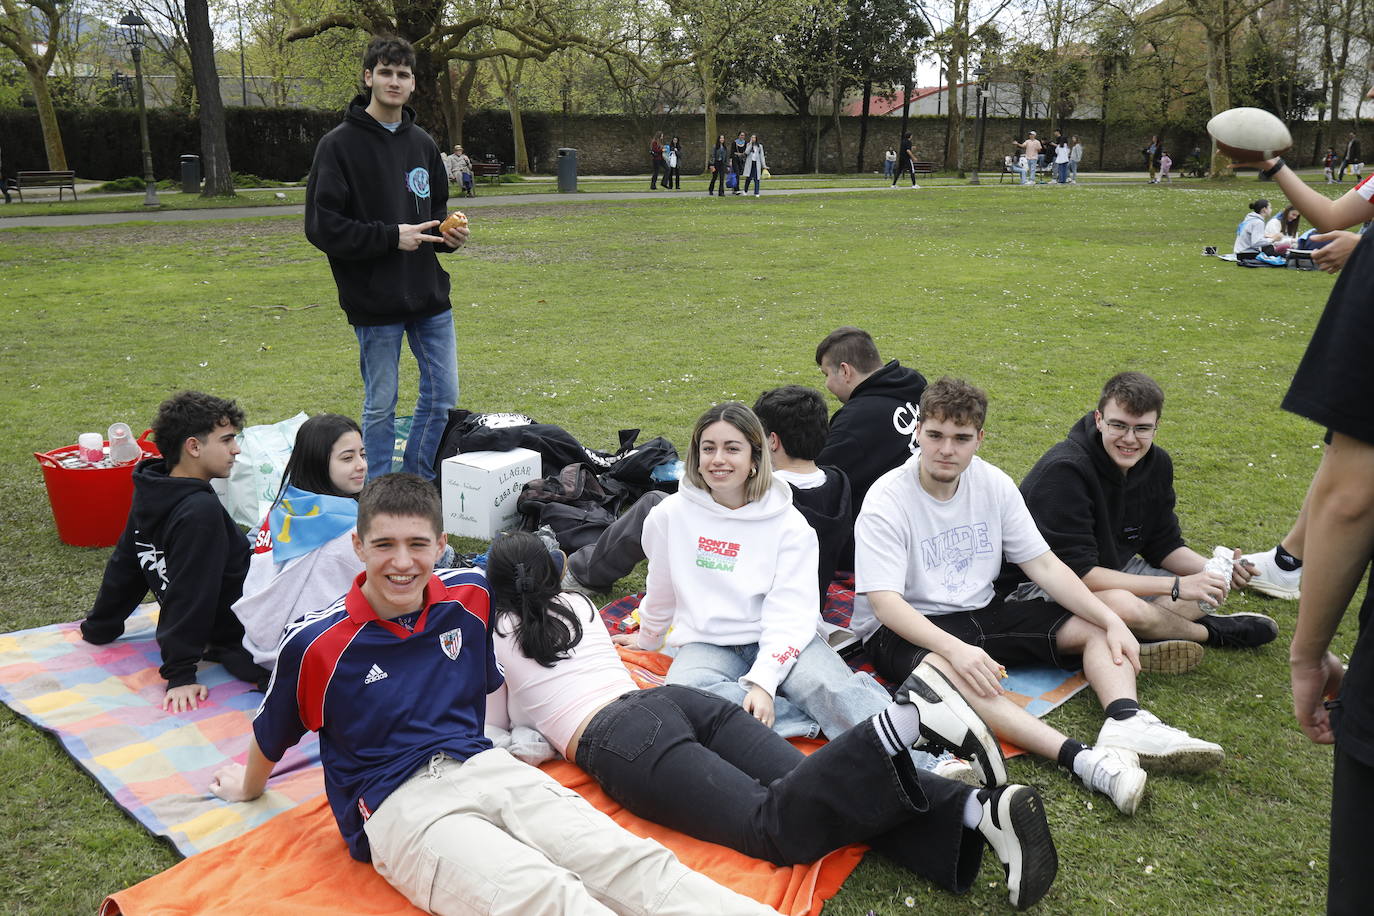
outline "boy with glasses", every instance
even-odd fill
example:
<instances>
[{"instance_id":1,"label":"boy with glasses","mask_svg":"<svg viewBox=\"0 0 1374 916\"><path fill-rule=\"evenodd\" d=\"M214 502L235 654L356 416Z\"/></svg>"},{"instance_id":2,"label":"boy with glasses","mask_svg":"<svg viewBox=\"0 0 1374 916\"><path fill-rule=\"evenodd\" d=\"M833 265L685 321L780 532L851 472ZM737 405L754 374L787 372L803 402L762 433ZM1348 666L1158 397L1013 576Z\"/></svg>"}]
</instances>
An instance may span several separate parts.
<instances>
[{"instance_id":1,"label":"boy with glasses","mask_svg":"<svg viewBox=\"0 0 1374 916\"><path fill-rule=\"evenodd\" d=\"M1142 657L1152 657L1154 670L1178 673L1194 667L1202 657L1202 645L1233 648L1262 646L1277 637L1277 625L1270 617L1253 613L1222 615L1201 609L1199 602L1219 608L1231 587L1244 588L1252 575L1247 565L1235 563L1230 581L1204 568L1208 559L1185 545L1176 512L1172 462L1166 450L1154 445L1165 395L1154 380L1140 372L1123 372L1111 378L1103 388L1097 409L1077 422L1066 439L1052 447L1024 478L1020 489L1037 526L1055 554L1144 641ZM1009 600L1021 601L1048 597L1039 588L1007 568L1002 581Z\"/></svg>"}]
</instances>

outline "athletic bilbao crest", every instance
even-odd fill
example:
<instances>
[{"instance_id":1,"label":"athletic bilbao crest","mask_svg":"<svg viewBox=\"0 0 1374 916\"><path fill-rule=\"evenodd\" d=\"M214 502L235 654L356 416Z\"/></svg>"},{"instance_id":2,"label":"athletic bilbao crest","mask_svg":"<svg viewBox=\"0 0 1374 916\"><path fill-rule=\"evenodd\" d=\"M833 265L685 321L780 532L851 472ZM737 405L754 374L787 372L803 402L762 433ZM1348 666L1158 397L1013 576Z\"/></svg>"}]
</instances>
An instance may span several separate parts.
<instances>
[{"instance_id":1,"label":"athletic bilbao crest","mask_svg":"<svg viewBox=\"0 0 1374 916\"><path fill-rule=\"evenodd\" d=\"M453 660L457 660L460 654L462 647L462 632L458 629L454 629L442 633L439 637L441 647L447 657Z\"/></svg>"}]
</instances>

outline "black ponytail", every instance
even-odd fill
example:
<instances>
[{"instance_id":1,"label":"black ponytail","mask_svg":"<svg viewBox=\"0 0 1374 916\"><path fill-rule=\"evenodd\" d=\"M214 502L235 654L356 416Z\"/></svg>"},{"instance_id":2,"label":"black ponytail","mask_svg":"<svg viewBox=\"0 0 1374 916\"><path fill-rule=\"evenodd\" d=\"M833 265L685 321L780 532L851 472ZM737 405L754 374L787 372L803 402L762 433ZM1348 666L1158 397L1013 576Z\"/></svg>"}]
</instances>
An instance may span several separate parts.
<instances>
[{"instance_id":1,"label":"black ponytail","mask_svg":"<svg viewBox=\"0 0 1374 916\"><path fill-rule=\"evenodd\" d=\"M568 657L570 652L581 640L583 634L581 622L575 614L559 600L561 571L542 541L528 532L517 532L500 538L493 543L488 555L487 576L494 600L498 633L503 617L512 620L511 632L524 655L545 667L553 667L557 661Z\"/></svg>"}]
</instances>

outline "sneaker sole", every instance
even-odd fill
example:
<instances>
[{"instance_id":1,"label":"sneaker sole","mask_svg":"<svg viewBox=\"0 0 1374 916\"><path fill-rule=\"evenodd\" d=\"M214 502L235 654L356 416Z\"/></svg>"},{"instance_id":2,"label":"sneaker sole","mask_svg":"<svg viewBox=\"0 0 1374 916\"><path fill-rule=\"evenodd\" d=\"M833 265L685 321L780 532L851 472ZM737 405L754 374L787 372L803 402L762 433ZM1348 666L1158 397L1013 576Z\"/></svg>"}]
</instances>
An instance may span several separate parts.
<instances>
[{"instance_id":1,"label":"sneaker sole","mask_svg":"<svg viewBox=\"0 0 1374 916\"><path fill-rule=\"evenodd\" d=\"M1220 749L1188 748L1165 754L1147 754L1136 750L1141 768L1150 773L1198 773L1209 772L1220 767L1225 757L1224 751Z\"/></svg>"},{"instance_id":2,"label":"sneaker sole","mask_svg":"<svg viewBox=\"0 0 1374 916\"><path fill-rule=\"evenodd\" d=\"M1025 910L1037 903L1048 892L1057 874L1057 854L1045 815L1042 801L1035 789L1025 786L1015 786L1004 791L998 802L998 821L1012 834L1009 852L1012 861L1004 863L1012 905L1019 910Z\"/></svg>"},{"instance_id":3,"label":"sneaker sole","mask_svg":"<svg viewBox=\"0 0 1374 916\"><path fill-rule=\"evenodd\" d=\"M1196 668L1206 652L1201 644L1185 640L1164 640L1164 641L1141 643L1139 654L1142 673L1157 674L1184 674Z\"/></svg>"},{"instance_id":4,"label":"sneaker sole","mask_svg":"<svg viewBox=\"0 0 1374 916\"><path fill-rule=\"evenodd\" d=\"M930 738L971 763L983 784L989 787L1003 786L1007 780L1005 763L1000 744L989 728L967 702L948 678L938 669L924 661L913 673L928 692L920 698L931 704L940 704L967 732L965 740L957 744L949 743L923 720L921 727L923 742L916 744L918 748Z\"/></svg>"},{"instance_id":5,"label":"sneaker sole","mask_svg":"<svg viewBox=\"0 0 1374 916\"><path fill-rule=\"evenodd\" d=\"M1256 577L1251 579L1248 586L1249 590L1273 598L1284 600L1300 600L1300 588L1291 588L1266 580L1261 580Z\"/></svg>"}]
</instances>

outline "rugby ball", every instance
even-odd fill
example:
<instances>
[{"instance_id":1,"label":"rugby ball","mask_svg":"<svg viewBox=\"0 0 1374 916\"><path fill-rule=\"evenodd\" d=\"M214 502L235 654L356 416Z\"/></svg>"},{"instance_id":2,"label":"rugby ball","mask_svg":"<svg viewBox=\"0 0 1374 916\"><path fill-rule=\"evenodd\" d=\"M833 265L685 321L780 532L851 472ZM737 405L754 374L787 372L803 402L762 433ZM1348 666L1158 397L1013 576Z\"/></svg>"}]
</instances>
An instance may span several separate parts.
<instances>
[{"instance_id":1,"label":"rugby ball","mask_svg":"<svg viewBox=\"0 0 1374 916\"><path fill-rule=\"evenodd\" d=\"M1286 125L1276 116L1265 110L1249 107L1237 107L1217 114L1207 123L1207 130L1216 142L1220 151L1237 162L1253 162L1272 158L1291 148L1294 142Z\"/></svg>"}]
</instances>

